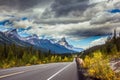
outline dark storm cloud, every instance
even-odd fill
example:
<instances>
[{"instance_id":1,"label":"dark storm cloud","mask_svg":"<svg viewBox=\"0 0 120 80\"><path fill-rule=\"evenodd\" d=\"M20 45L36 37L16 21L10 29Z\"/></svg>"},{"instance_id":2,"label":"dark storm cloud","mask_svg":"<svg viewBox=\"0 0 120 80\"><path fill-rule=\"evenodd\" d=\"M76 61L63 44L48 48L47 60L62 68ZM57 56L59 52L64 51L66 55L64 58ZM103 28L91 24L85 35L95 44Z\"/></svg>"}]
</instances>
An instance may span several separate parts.
<instances>
[{"instance_id":1,"label":"dark storm cloud","mask_svg":"<svg viewBox=\"0 0 120 80\"><path fill-rule=\"evenodd\" d=\"M96 36L100 36L111 35L112 34L112 30L115 30L111 28L113 27L98 27L100 28L96 28L92 29L94 28L83 30L82 29L74 31L70 33L69 32L66 34L74 37L79 37L77 38L82 37L87 37Z\"/></svg>"},{"instance_id":2,"label":"dark storm cloud","mask_svg":"<svg viewBox=\"0 0 120 80\"><path fill-rule=\"evenodd\" d=\"M55 11L55 16L57 17L62 16L66 16L67 15L72 11L78 11L76 10L80 11L84 11L88 6L87 1L85 0L86 1L80 0L54 0L56 1L52 4L51 9L52 7L52 11ZM77 15L76 14L76 16L77 16Z\"/></svg>"},{"instance_id":3,"label":"dark storm cloud","mask_svg":"<svg viewBox=\"0 0 120 80\"><path fill-rule=\"evenodd\" d=\"M5 6L10 8L14 8L18 10L25 10L33 7L39 4L41 5L39 6L43 6L48 5L49 2L53 0L0 0L0 6Z\"/></svg>"},{"instance_id":4,"label":"dark storm cloud","mask_svg":"<svg viewBox=\"0 0 120 80\"><path fill-rule=\"evenodd\" d=\"M52 4L50 8L52 9L50 10L46 9L46 11L42 14L45 15L48 13L53 12L54 13L54 17L68 16L71 12L74 12L79 11L79 14L74 14L76 13L72 14L77 17L83 14L81 13L85 11L83 10L85 10L89 7L91 6L87 3L89 3L89 0L55 0L53 4Z\"/></svg>"}]
</instances>

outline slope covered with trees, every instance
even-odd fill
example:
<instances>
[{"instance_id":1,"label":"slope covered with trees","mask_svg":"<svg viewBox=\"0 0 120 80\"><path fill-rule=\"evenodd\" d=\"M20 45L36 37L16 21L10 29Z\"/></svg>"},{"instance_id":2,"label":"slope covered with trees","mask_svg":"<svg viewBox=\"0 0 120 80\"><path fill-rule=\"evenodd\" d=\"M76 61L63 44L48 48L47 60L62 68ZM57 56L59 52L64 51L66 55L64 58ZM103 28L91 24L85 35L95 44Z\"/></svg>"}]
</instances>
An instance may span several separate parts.
<instances>
[{"instance_id":1,"label":"slope covered with trees","mask_svg":"<svg viewBox=\"0 0 120 80\"><path fill-rule=\"evenodd\" d=\"M27 65L42 64L46 63L59 62L63 62L72 61L73 58L71 54L52 54L51 51L45 52L39 51L41 50L36 49L31 46L32 47L26 47L20 46L13 44L7 45L9 44L3 44L5 45L0 45L0 68L7 68L17 66L23 66Z\"/></svg>"},{"instance_id":2,"label":"slope covered with trees","mask_svg":"<svg viewBox=\"0 0 120 80\"><path fill-rule=\"evenodd\" d=\"M116 30L114 30L114 34L113 37L108 37L108 39L105 44L97 46L95 46L85 51L84 52L82 56L81 56L84 60L84 64L83 69L86 70L87 76L92 77L93 80L95 79L96 80L96 79L101 80L120 80L120 72L115 72L110 66L111 61L115 61L119 59L120 59L120 35L118 36L117 37ZM118 67L120 67L119 65Z\"/></svg>"},{"instance_id":3,"label":"slope covered with trees","mask_svg":"<svg viewBox=\"0 0 120 80\"><path fill-rule=\"evenodd\" d=\"M114 33L112 38L111 36L109 37L108 38L105 44L101 45L94 46L84 51L84 54L82 56L88 55L95 51L99 50L103 53L107 55L112 55L110 54L116 55L116 53L120 52L120 33L118 37L116 34L116 30L114 30Z\"/></svg>"}]
</instances>

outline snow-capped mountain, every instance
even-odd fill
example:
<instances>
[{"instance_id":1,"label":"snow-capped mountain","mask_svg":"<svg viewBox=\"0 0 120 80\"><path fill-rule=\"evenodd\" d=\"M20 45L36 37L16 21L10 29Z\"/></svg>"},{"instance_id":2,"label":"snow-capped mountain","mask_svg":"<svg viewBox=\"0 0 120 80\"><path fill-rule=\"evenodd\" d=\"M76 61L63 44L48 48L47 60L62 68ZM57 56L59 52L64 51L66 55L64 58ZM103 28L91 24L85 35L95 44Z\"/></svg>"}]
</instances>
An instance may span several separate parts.
<instances>
[{"instance_id":1,"label":"snow-capped mountain","mask_svg":"<svg viewBox=\"0 0 120 80\"><path fill-rule=\"evenodd\" d=\"M68 42L67 42L65 37L64 37L60 39L57 43L63 46L64 46L69 49L72 49L73 47L71 44L70 46Z\"/></svg>"},{"instance_id":2,"label":"snow-capped mountain","mask_svg":"<svg viewBox=\"0 0 120 80\"><path fill-rule=\"evenodd\" d=\"M32 46L32 45L22 40L21 41L22 37L19 36L16 30L17 29L12 29L14 30L10 30L5 32L0 32L0 44L15 44L21 46Z\"/></svg>"},{"instance_id":3,"label":"snow-capped mountain","mask_svg":"<svg viewBox=\"0 0 120 80\"><path fill-rule=\"evenodd\" d=\"M0 32L0 44L5 44L3 43L11 44L15 44L21 46L33 46L38 49L41 49L45 51L49 51L49 50L53 53L75 53L76 51L69 49L65 46L61 45L57 43L52 42L51 40L45 39L38 39L40 38L36 35L34 35L27 37L21 37L18 33L16 29L13 29L9 30L5 32Z\"/></svg>"},{"instance_id":4,"label":"snow-capped mountain","mask_svg":"<svg viewBox=\"0 0 120 80\"><path fill-rule=\"evenodd\" d=\"M7 31L6 30L5 35L8 37L13 38L20 39L20 37L17 32L17 29L12 29Z\"/></svg>"},{"instance_id":5,"label":"snow-capped mountain","mask_svg":"<svg viewBox=\"0 0 120 80\"><path fill-rule=\"evenodd\" d=\"M64 46L69 49L74 51L79 52L83 51L83 49L81 48L77 48L71 45L67 42L65 37L64 37L60 39L57 43L63 46Z\"/></svg>"},{"instance_id":6,"label":"snow-capped mountain","mask_svg":"<svg viewBox=\"0 0 120 80\"><path fill-rule=\"evenodd\" d=\"M58 42L58 40L54 39L48 39L52 42L50 43L54 43L53 44Z\"/></svg>"},{"instance_id":7,"label":"snow-capped mountain","mask_svg":"<svg viewBox=\"0 0 120 80\"><path fill-rule=\"evenodd\" d=\"M44 49L52 51L54 53L74 53L75 51L67 49L67 48L56 43L54 43L50 40L46 39L39 39L36 35L32 35L34 36L28 38L26 41L29 43L38 47L44 48Z\"/></svg>"},{"instance_id":8,"label":"snow-capped mountain","mask_svg":"<svg viewBox=\"0 0 120 80\"><path fill-rule=\"evenodd\" d=\"M5 32L4 31L5 36L9 37L10 38L19 40L24 41L28 40L26 39L28 38L21 37L18 33L17 29L11 29L9 30Z\"/></svg>"}]
</instances>

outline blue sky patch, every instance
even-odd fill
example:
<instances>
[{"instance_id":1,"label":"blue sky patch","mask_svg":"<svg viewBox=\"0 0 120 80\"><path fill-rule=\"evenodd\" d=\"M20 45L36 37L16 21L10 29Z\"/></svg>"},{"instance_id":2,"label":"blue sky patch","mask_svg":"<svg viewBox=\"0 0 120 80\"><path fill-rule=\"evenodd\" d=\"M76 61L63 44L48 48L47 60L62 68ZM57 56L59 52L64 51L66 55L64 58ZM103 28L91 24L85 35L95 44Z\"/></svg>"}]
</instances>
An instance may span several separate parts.
<instances>
[{"instance_id":1,"label":"blue sky patch","mask_svg":"<svg viewBox=\"0 0 120 80\"><path fill-rule=\"evenodd\" d=\"M120 13L120 9L113 9L108 11L111 13Z\"/></svg>"},{"instance_id":2,"label":"blue sky patch","mask_svg":"<svg viewBox=\"0 0 120 80\"><path fill-rule=\"evenodd\" d=\"M1 21L0 24L1 25L6 25L4 24L9 23L9 20L3 20L5 21Z\"/></svg>"},{"instance_id":3,"label":"blue sky patch","mask_svg":"<svg viewBox=\"0 0 120 80\"><path fill-rule=\"evenodd\" d=\"M68 39L68 42L72 45L76 46L77 47L87 48L91 46L90 43L95 40L99 39L103 37L107 37L107 35L105 36L92 36L88 38L86 38L79 40L72 40ZM80 46L77 46L78 45Z\"/></svg>"},{"instance_id":4,"label":"blue sky patch","mask_svg":"<svg viewBox=\"0 0 120 80\"><path fill-rule=\"evenodd\" d=\"M23 21L29 19L27 17L24 17L20 19L23 20Z\"/></svg>"}]
</instances>

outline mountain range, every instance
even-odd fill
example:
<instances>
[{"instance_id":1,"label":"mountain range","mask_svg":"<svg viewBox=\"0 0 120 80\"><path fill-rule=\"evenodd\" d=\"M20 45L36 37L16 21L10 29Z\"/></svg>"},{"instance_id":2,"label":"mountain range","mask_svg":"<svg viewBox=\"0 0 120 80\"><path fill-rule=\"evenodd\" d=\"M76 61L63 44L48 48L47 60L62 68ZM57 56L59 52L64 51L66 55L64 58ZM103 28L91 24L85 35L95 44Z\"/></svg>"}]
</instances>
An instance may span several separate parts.
<instances>
[{"instance_id":1,"label":"mountain range","mask_svg":"<svg viewBox=\"0 0 120 80\"><path fill-rule=\"evenodd\" d=\"M57 41L58 40L52 39L38 39L40 38L36 35L35 34L31 36L26 37L22 37L18 34L17 29L12 29L4 32L0 32L0 44L15 44L17 45L26 47L26 46L30 47L31 46L35 46L33 47L41 50L44 51L49 51L49 50L53 53L60 53L58 54L63 53L72 53L84 51L83 50L82 48L76 48L71 45L69 45L69 44L66 40L66 38L63 38Z\"/></svg>"}]
</instances>

